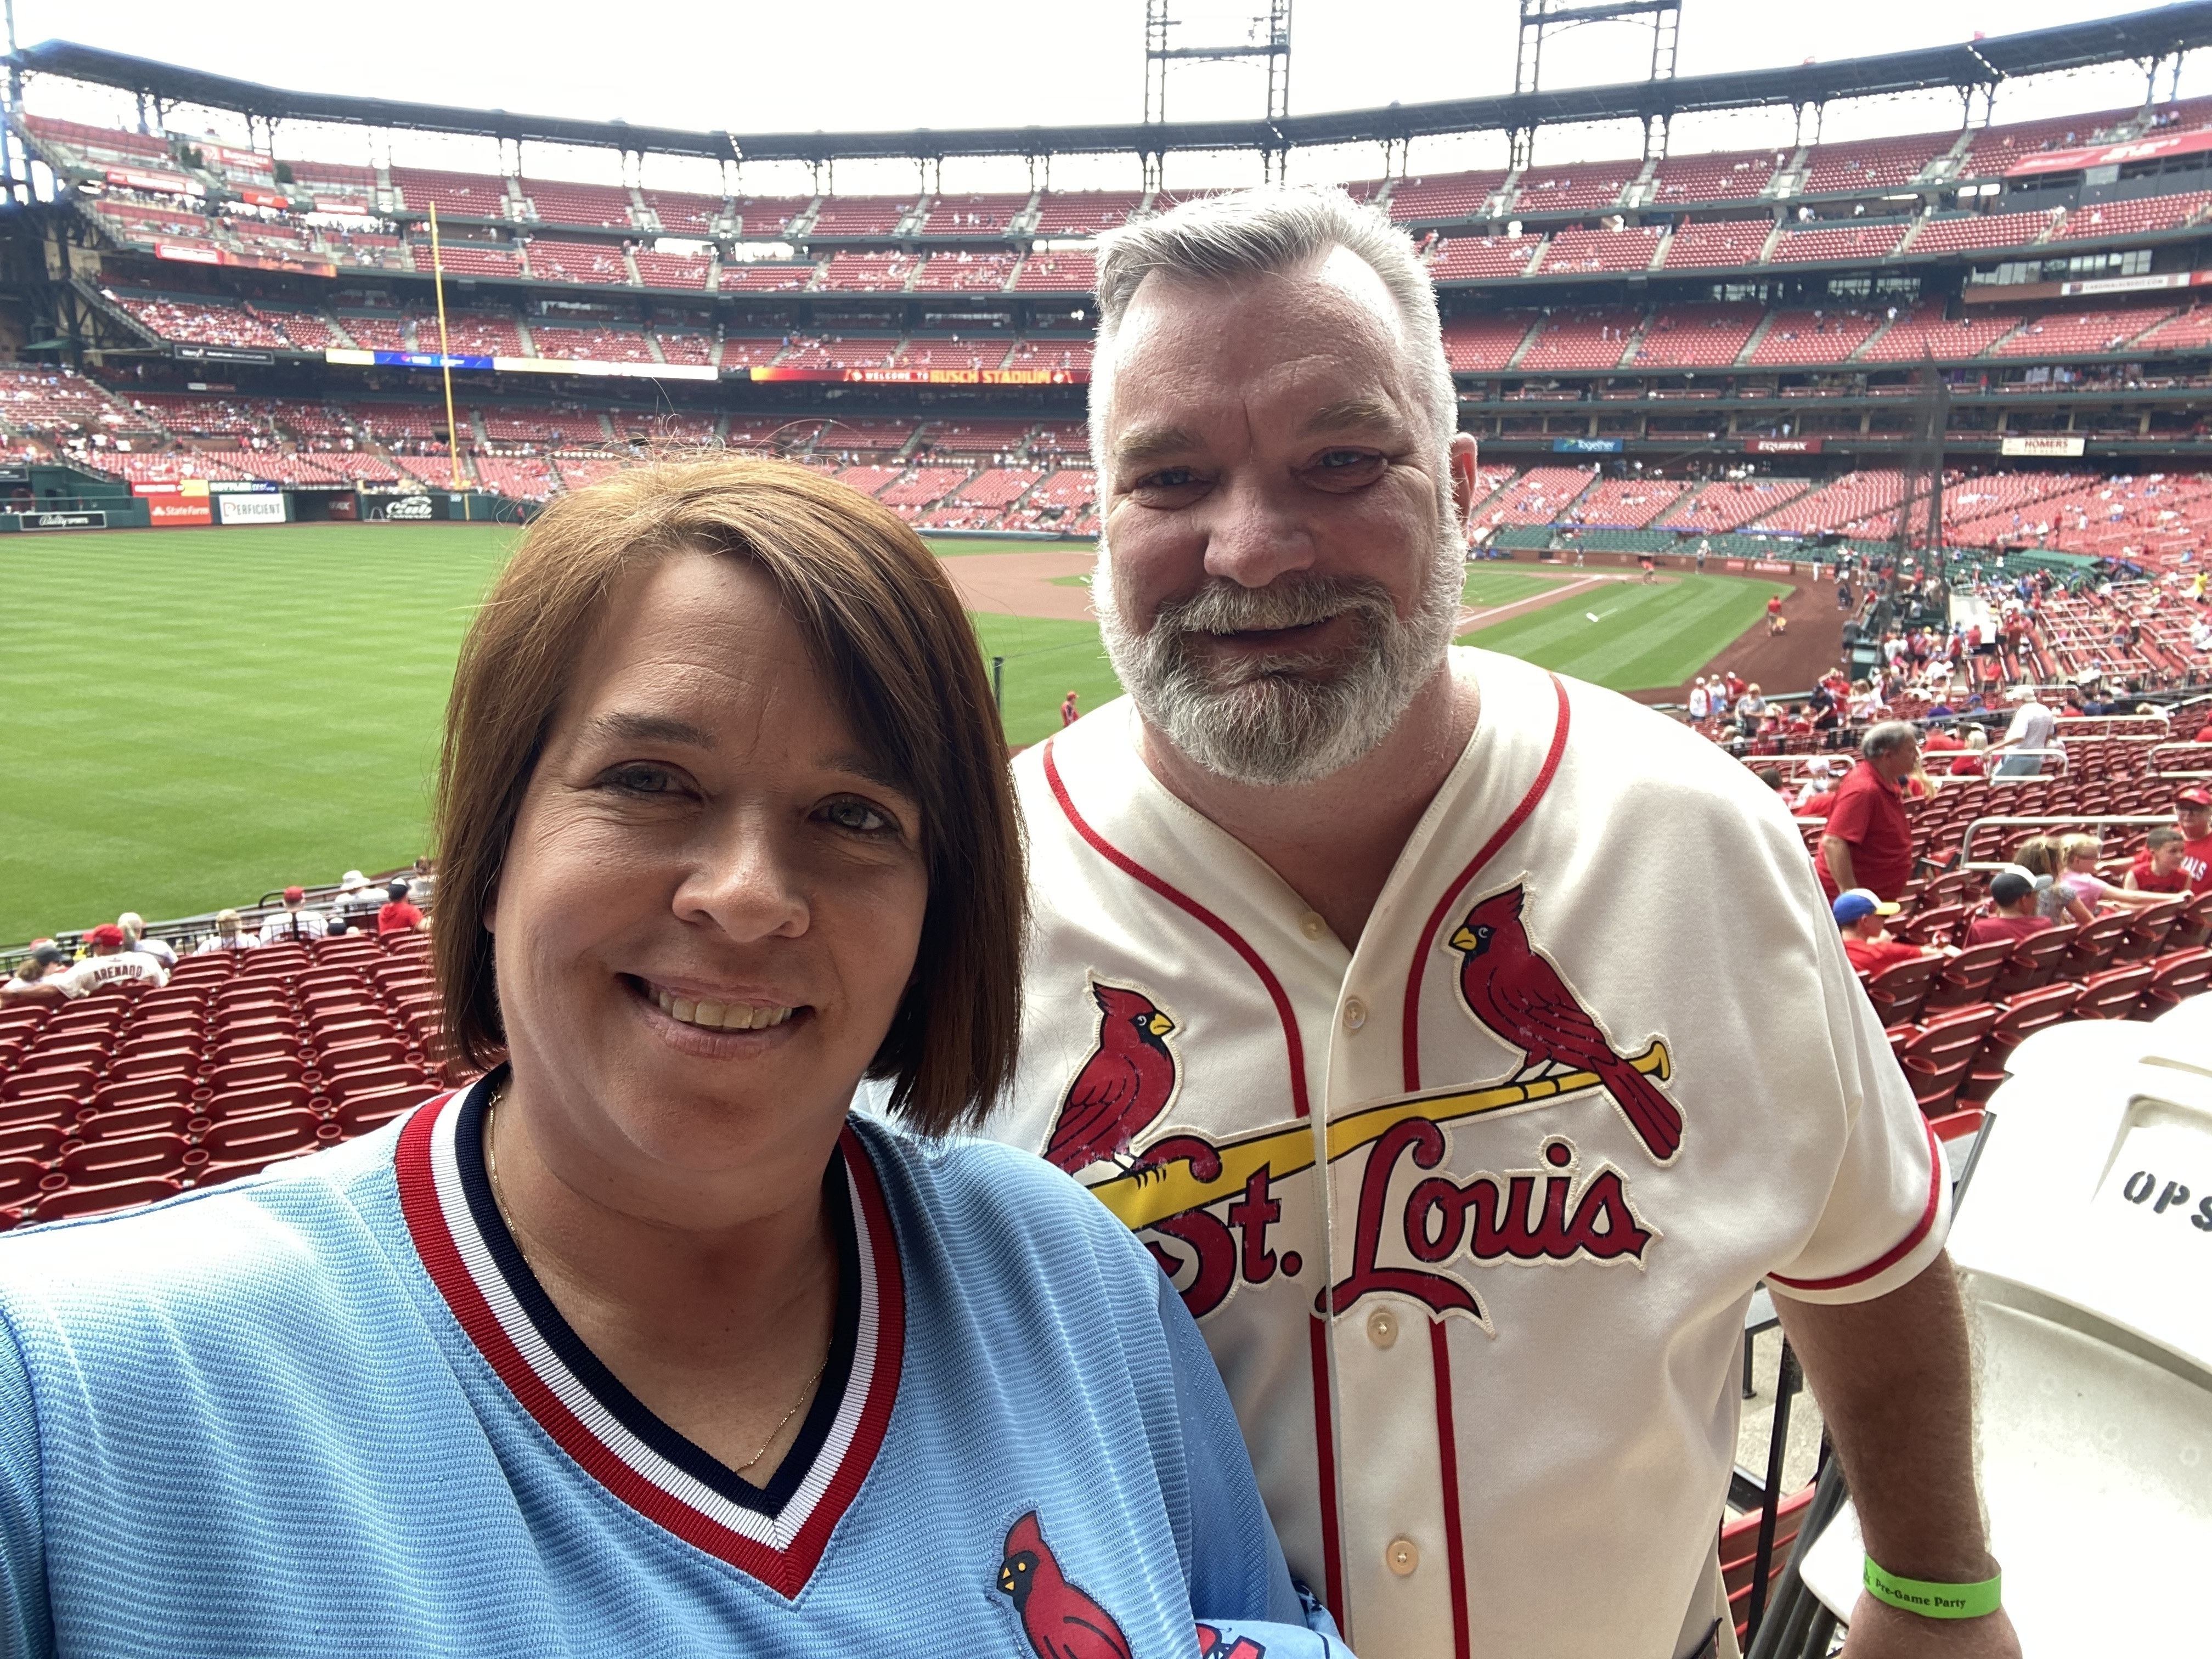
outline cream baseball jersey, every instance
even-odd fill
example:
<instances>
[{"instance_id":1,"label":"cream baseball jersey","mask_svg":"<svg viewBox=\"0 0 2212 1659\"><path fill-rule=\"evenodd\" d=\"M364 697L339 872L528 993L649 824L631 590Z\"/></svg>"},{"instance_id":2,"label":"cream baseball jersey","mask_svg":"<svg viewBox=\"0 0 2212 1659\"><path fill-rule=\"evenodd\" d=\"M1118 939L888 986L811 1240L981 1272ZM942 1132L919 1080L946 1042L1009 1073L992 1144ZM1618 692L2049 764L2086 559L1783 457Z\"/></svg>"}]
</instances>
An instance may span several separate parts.
<instances>
[{"instance_id":1,"label":"cream baseball jersey","mask_svg":"<svg viewBox=\"0 0 2212 1659\"><path fill-rule=\"evenodd\" d=\"M1114 702L1019 757L1015 771L1030 838L1035 918L1018 1078L988 1128L1073 1173L1146 1242L1197 1317L1226 1381L1294 1572L1321 1593L1360 1651L1410 1659L1484 1653L1670 1659L1702 1644L1715 1618L1711 1561L1734 1446L1742 1311L1759 1279L1807 1300L1856 1301L1896 1288L1937 1255L1948 1218L1940 1156L1846 962L1797 836L1769 792L1712 746L1625 699L1505 658L1461 649L1453 667L1480 688L1478 729L1405 848L1362 936L1350 949L1261 860L1161 787L1136 754L1134 711Z\"/></svg>"}]
</instances>

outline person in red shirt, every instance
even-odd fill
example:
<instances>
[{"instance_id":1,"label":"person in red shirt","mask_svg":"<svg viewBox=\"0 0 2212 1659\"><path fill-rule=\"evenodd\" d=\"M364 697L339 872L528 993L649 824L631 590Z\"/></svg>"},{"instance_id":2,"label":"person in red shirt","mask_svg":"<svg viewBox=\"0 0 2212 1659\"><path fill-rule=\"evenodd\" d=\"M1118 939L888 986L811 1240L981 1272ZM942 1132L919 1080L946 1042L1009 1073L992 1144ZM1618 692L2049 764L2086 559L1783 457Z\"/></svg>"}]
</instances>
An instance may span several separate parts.
<instances>
[{"instance_id":1,"label":"person in red shirt","mask_svg":"<svg viewBox=\"0 0 2212 1659\"><path fill-rule=\"evenodd\" d=\"M394 879L387 886L387 902L379 908L377 918L378 934L421 930L424 919L423 913L410 901L410 885L404 880Z\"/></svg>"},{"instance_id":2,"label":"person in red shirt","mask_svg":"<svg viewBox=\"0 0 2212 1659\"><path fill-rule=\"evenodd\" d=\"M2145 851L2132 864L2123 883L2126 890L2167 894L2183 894L2190 891L2188 873L2182 866L2184 837L2179 829L2161 826L2150 830Z\"/></svg>"},{"instance_id":3,"label":"person in red shirt","mask_svg":"<svg viewBox=\"0 0 2212 1659\"><path fill-rule=\"evenodd\" d=\"M2184 840L2180 864L2187 875L2189 890L2197 893L2212 887L2212 793L2197 787L2181 790L2176 797L2177 825Z\"/></svg>"},{"instance_id":4,"label":"person in red shirt","mask_svg":"<svg viewBox=\"0 0 2212 1659\"><path fill-rule=\"evenodd\" d=\"M2000 942L2013 944L2055 926L2053 920L2036 913L2040 884L2028 872L2015 866L1998 872L1990 881L1990 894L1992 914L1975 918L1968 926L1966 942L1970 946Z\"/></svg>"},{"instance_id":5,"label":"person in red shirt","mask_svg":"<svg viewBox=\"0 0 2212 1659\"><path fill-rule=\"evenodd\" d=\"M1908 721L1885 721L1870 727L1861 742L1862 759L1839 786L1814 858L1815 870L1831 902L1850 888L1867 888L1885 902L1896 899L1902 892L1913 868L1912 836L1900 792L1901 781L1921 767L1917 734Z\"/></svg>"},{"instance_id":6,"label":"person in red shirt","mask_svg":"<svg viewBox=\"0 0 2212 1659\"><path fill-rule=\"evenodd\" d=\"M1839 928L1845 953L1855 969L1872 975L1897 963L1935 954L1918 945L1895 939L1886 930L1885 919L1899 912L1900 905L1881 900L1865 889L1853 889L1840 895L1833 902L1831 911Z\"/></svg>"}]
</instances>

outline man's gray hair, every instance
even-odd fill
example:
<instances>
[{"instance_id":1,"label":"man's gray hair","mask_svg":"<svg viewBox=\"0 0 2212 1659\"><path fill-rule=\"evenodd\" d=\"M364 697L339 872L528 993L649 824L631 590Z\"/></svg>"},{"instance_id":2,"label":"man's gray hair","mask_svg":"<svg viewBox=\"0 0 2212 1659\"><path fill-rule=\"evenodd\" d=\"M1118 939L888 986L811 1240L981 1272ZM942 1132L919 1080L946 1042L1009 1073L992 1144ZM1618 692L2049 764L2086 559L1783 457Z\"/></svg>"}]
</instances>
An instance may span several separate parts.
<instances>
[{"instance_id":1,"label":"man's gray hair","mask_svg":"<svg viewBox=\"0 0 2212 1659\"><path fill-rule=\"evenodd\" d=\"M1870 761L1877 759L1918 738L1917 729L1909 721L1892 720L1875 724L1863 735L1859 746L1862 756Z\"/></svg>"},{"instance_id":2,"label":"man's gray hair","mask_svg":"<svg viewBox=\"0 0 2212 1659\"><path fill-rule=\"evenodd\" d=\"M1099 311L1090 408L1093 464L1106 465L1103 418L1110 380L1114 337L1128 305L1145 277L1156 272L1194 282L1222 282L1293 269L1343 246L1376 271L1392 297L1401 324L1413 388L1431 422L1437 449L1448 444L1458 428L1456 392L1442 342L1439 315L1433 283L1408 234L1373 208L1362 206L1338 188L1273 186L1193 198L1164 215L1115 228L1099 237L1096 286Z\"/></svg>"}]
</instances>

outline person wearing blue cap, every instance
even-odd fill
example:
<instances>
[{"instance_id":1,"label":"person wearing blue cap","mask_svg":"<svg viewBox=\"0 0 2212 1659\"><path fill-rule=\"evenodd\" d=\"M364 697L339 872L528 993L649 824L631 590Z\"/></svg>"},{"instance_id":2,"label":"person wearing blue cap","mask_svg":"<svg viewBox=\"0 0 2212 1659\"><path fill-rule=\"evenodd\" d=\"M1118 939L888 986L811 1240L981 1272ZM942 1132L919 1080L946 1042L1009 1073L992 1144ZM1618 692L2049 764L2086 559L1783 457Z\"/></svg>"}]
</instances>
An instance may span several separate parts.
<instances>
[{"instance_id":1,"label":"person wearing blue cap","mask_svg":"<svg viewBox=\"0 0 2212 1659\"><path fill-rule=\"evenodd\" d=\"M1884 901L1869 890L1857 887L1840 894L1832 902L1832 913L1841 932L1844 951L1855 969L1871 975L1899 962L1936 953L1919 945L1897 940L1887 931L1886 919L1899 913L1901 907L1896 902Z\"/></svg>"}]
</instances>

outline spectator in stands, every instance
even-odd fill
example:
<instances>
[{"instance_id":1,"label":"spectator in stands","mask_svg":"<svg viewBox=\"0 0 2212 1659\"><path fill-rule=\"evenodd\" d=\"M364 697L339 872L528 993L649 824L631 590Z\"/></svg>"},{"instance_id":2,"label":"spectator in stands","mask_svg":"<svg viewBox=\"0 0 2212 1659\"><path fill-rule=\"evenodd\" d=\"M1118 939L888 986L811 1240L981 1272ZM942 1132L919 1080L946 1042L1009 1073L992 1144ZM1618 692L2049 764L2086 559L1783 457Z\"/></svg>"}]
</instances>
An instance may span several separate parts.
<instances>
[{"instance_id":1,"label":"spectator in stands","mask_svg":"<svg viewBox=\"0 0 2212 1659\"><path fill-rule=\"evenodd\" d=\"M434 860L425 856L416 858L411 872L407 875L412 902L427 909L434 902L436 876Z\"/></svg>"},{"instance_id":2,"label":"spectator in stands","mask_svg":"<svg viewBox=\"0 0 2212 1659\"><path fill-rule=\"evenodd\" d=\"M344 872L331 907L331 921L366 920L374 916L386 901L383 887L371 885L362 871L350 870Z\"/></svg>"},{"instance_id":3,"label":"spectator in stands","mask_svg":"<svg viewBox=\"0 0 2212 1659\"><path fill-rule=\"evenodd\" d=\"M2054 926L2053 920L2039 913L2039 896L2048 878L2039 878L2016 865L1997 872L1991 878L1989 891L1991 915L1978 916L1968 924L1966 939L1968 946L2000 942L2011 944Z\"/></svg>"},{"instance_id":4,"label":"spectator in stands","mask_svg":"<svg viewBox=\"0 0 2212 1659\"><path fill-rule=\"evenodd\" d=\"M1687 699L1688 717L1692 724L1702 726L1711 714L1711 700L1706 680L1701 676L1694 681Z\"/></svg>"},{"instance_id":5,"label":"spectator in stands","mask_svg":"<svg viewBox=\"0 0 2212 1659\"><path fill-rule=\"evenodd\" d=\"M1869 890L1887 902L1899 897L1913 868L1912 837L1900 790L1901 780L1920 769L1919 744L1914 727L1904 721L1884 721L1871 727L1861 740L1861 758L1839 787L1815 856L1815 869L1831 901L1852 887Z\"/></svg>"},{"instance_id":6,"label":"spectator in stands","mask_svg":"<svg viewBox=\"0 0 2212 1659\"><path fill-rule=\"evenodd\" d=\"M2123 884L2129 890L2171 896L2189 892L2189 876L2182 863L2185 839L2179 828L2160 825L2149 830L2145 849L2132 864Z\"/></svg>"},{"instance_id":7,"label":"spectator in stands","mask_svg":"<svg viewBox=\"0 0 2212 1659\"><path fill-rule=\"evenodd\" d=\"M1886 930L1886 920L1901 910L1898 902L1883 901L1865 889L1853 889L1836 896L1831 912L1841 933L1844 952L1855 969L1871 975L1899 961L1912 960L1936 953L1914 944L1897 940Z\"/></svg>"},{"instance_id":8,"label":"spectator in stands","mask_svg":"<svg viewBox=\"0 0 2212 1659\"><path fill-rule=\"evenodd\" d=\"M266 945L281 941L307 942L325 937L328 930L328 920L319 911L306 907L304 890L295 885L283 890L282 910L267 916L260 931L260 944Z\"/></svg>"},{"instance_id":9,"label":"spectator in stands","mask_svg":"<svg viewBox=\"0 0 2212 1659\"><path fill-rule=\"evenodd\" d=\"M1751 683L1747 687L1743 696L1735 702L1734 711L1740 731L1746 737L1753 736L1771 710L1758 683Z\"/></svg>"},{"instance_id":10,"label":"spectator in stands","mask_svg":"<svg viewBox=\"0 0 2212 1659\"><path fill-rule=\"evenodd\" d=\"M54 980L69 963L68 953L51 940L37 942L5 984L0 984L0 1006L60 1002L66 998Z\"/></svg>"},{"instance_id":11,"label":"spectator in stands","mask_svg":"<svg viewBox=\"0 0 2212 1659\"><path fill-rule=\"evenodd\" d=\"M225 952L239 953L252 948L259 943L258 936L244 929L240 912L227 908L216 913L216 932L200 943L193 954L204 955Z\"/></svg>"},{"instance_id":12,"label":"spectator in stands","mask_svg":"<svg viewBox=\"0 0 2212 1659\"><path fill-rule=\"evenodd\" d=\"M2179 792L2174 801L2177 825L2185 839L2180 863L2188 875L2191 891L2200 892L2212 887L2212 792L2193 786Z\"/></svg>"},{"instance_id":13,"label":"spectator in stands","mask_svg":"<svg viewBox=\"0 0 2212 1659\"><path fill-rule=\"evenodd\" d=\"M2092 833L2075 833L2046 839L2047 851L2039 853L2053 877L2053 884L2040 896L2039 913L2055 918L2062 916L2085 926L2094 920L2100 906L2132 909L2164 902L2167 895L2115 886L2096 872L2103 851L2101 838ZM2021 861L2033 871L2038 866L2023 858Z\"/></svg>"},{"instance_id":14,"label":"spectator in stands","mask_svg":"<svg viewBox=\"0 0 2212 1659\"><path fill-rule=\"evenodd\" d=\"M177 960L176 951L167 941L148 935L143 917L136 912L124 912L118 918L116 925L123 930L125 940L125 948L149 956L167 968L173 968Z\"/></svg>"},{"instance_id":15,"label":"spectator in stands","mask_svg":"<svg viewBox=\"0 0 2212 1659\"><path fill-rule=\"evenodd\" d=\"M2053 748L2057 714L2032 688L2025 690L2003 738L1991 746L1996 750L2041 751ZM1996 776L2037 776L2044 770L2045 754L2039 752L2010 753L1999 763Z\"/></svg>"},{"instance_id":16,"label":"spectator in stands","mask_svg":"<svg viewBox=\"0 0 2212 1659\"><path fill-rule=\"evenodd\" d=\"M113 924L101 924L83 935L88 954L75 963L57 971L48 970L34 982L28 984L17 1000L58 1002L81 997L100 986L122 981L146 980L157 986L167 983L167 969L148 955L126 950L123 928Z\"/></svg>"},{"instance_id":17,"label":"spectator in stands","mask_svg":"<svg viewBox=\"0 0 2212 1659\"><path fill-rule=\"evenodd\" d=\"M425 919L423 913L410 901L410 884L404 879L393 879L386 889L386 901L376 914L376 931L380 937L388 933L422 930Z\"/></svg>"}]
</instances>

